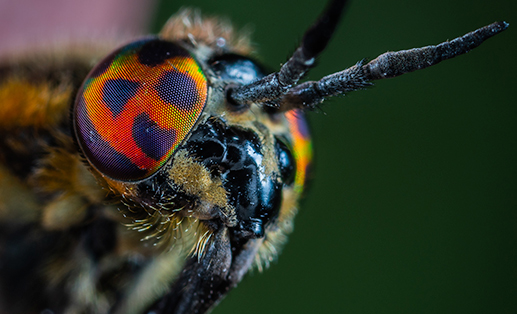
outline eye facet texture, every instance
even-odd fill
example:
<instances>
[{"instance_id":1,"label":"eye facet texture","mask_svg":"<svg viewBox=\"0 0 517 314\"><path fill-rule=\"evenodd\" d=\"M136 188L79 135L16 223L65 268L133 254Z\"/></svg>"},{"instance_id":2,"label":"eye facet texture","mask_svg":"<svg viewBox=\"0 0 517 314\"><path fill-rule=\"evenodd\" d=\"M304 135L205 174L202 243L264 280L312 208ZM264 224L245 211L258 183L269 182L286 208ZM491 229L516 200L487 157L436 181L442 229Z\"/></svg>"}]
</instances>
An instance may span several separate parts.
<instances>
[{"instance_id":1,"label":"eye facet texture","mask_svg":"<svg viewBox=\"0 0 517 314\"><path fill-rule=\"evenodd\" d=\"M92 70L86 79L77 97L73 113L74 125L78 142L91 165L104 175L120 181L134 181L143 179L155 173L171 156L194 126L204 108L207 98L207 80L201 69L188 51L174 43L155 38L133 42L113 52Z\"/></svg>"}]
</instances>

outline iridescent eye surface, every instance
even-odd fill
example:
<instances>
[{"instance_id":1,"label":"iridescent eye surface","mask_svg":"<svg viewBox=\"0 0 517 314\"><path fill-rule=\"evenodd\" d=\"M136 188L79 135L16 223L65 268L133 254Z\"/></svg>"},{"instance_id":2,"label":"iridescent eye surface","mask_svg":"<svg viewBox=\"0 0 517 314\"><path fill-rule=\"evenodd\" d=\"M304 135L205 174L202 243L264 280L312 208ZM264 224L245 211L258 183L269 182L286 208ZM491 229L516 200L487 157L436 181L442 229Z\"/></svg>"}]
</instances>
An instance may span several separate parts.
<instances>
[{"instance_id":1,"label":"iridescent eye surface","mask_svg":"<svg viewBox=\"0 0 517 314\"><path fill-rule=\"evenodd\" d=\"M312 160L312 143L310 138L308 126L303 113L301 110L293 110L286 113L286 117L288 121L290 131L293 137L293 151L296 162L295 189L297 192L301 193L306 180L308 171Z\"/></svg>"},{"instance_id":2,"label":"iridescent eye surface","mask_svg":"<svg viewBox=\"0 0 517 314\"><path fill-rule=\"evenodd\" d=\"M113 179L124 181L141 180L155 173L171 156L196 123L206 103L207 95L207 80L200 67L188 51L174 43L154 38L134 42L115 51L96 66L87 77L77 97L73 115L76 136L81 147L90 164L103 174Z\"/></svg>"}]
</instances>

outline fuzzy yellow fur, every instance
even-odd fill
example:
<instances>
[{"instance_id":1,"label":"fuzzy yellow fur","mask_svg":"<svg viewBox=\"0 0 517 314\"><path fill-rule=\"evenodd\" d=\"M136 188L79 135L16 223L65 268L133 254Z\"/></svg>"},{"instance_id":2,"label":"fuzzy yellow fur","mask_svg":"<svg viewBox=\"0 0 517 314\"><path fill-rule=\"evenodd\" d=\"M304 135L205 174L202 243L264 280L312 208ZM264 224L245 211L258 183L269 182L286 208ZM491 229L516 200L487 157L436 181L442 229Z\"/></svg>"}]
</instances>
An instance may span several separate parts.
<instances>
[{"instance_id":1,"label":"fuzzy yellow fur","mask_svg":"<svg viewBox=\"0 0 517 314\"><path fill-rule=\"evenodd\" d=\"M62 117L62 112L68 108L71 95L73 89L71 85L65 82L57 86L52 86L52 84L47 82L30 82L29 80L21 78L12 78L0 84L0 98L2 101L0 108L0 118L1 116L0 127L7 130L15 128L31 126L37 128L48 128L56 124Z\"/></svg>"}]
</instances>

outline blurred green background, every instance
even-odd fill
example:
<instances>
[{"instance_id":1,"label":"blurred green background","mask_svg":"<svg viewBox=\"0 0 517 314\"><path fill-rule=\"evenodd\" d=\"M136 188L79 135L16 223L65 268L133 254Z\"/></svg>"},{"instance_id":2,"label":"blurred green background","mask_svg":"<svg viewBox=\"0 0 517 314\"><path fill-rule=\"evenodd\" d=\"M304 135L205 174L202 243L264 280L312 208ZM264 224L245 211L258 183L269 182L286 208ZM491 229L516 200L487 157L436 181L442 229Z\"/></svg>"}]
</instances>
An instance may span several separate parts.
<instances>
[{"instance_id":1,"label":"blurred green background","mask_svg":"<svg viewBox=\"0 0 517 314\"><path fill-rule=\"evenodd\" d=\"M250 274L216 309L216 313L517 313L517 99L516 95L517 1L443 0L430 1L414 0L357 0L352 2L333 40L307 78L315 79L350 66L363 58L372 59L383 52L435 44L453 38L497 20L506 20L511 24L509 29L470 53L428 69L393 79L377 82L374 87L330 101L319 111L310 115L316 157L314 177L297 218L295 230L279 259L267 272ZM226 16L238 26L251 26L261 61L275 70L297 46L304 31L324 7L325 1L287 0L193 0L188 2L162 1L154 26L155 31L182 6L198 7L206 14Z\"/></svg>"}]
</instances>

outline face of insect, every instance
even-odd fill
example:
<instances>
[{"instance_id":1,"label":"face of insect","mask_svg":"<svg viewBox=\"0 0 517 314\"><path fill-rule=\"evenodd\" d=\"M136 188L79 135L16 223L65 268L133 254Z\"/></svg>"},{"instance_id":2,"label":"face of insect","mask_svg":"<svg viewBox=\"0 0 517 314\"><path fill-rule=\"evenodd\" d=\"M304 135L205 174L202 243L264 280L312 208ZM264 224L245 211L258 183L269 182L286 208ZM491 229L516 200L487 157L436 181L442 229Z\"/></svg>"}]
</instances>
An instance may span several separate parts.
<instances>
[{"instance_id":1,"label":"face of insect","mask_svg":"<svg viewBox=\"0 0 517 314\"><path fill-rule=\"evenodd\" d=\"M507 27L506 23L495 23L438 46L384 54L368 63L360 62L350 68L315 81L298 84L298 80L314 65L314 60L325 47L339 20L345 1L331 1L321 18L306 32L300 46L278 72L268 73L250 57L251 50L247 37L238 35L224 22L183 10L169 21L158 36L139 39L101 56L71 53L65 57L52 53L28 59L16 58L0 65L0 93L2 100L0 130L0 195L1 251L0 312L37 313L46 310L56 313L203 313L211 310L254 266L261 270L274 260L290 233L312 158L311 144L303 112L320 104L324 99L368 86L370 81L399 75L431 65L466 52ZM37 295L29 305L17 296L33 295Z\"/></svg>"},{"instance_id":2,"label":"face of insect","mask_svg":"<svg viewBox=\"0 0 517 314\"><path fill-rule=\"evenodd\" d=\"M232 105L225 101L226 86L233 84L248 84L265 76L261 68L249 58L232 53L223 45L218 49L210 42L202 43L150 38L129 44L115 51L99 63L88 75L77 97L73 112L73 120L77 141L98 179L107 185L130 209L126 211L126 216L131 217L132 228L146 234L146 238L158 246L178 245L178 240L183 238L185 219L190 229L195 230L191 252L203 261L206 247L212 245L213 238L222 237L229 245L226 249L241 250L244 244L250 247L246 258L252 260L268 233L268 245L276 242L277 233L285 233L284 224L289 224L302 188L310 156L310 146L302 113L288 113L266 112L265 107ZM261 254L266 261L272 260L272 252ZM217 254L232 256L230 251ZM232 269L230 264L221 267Z\"/></svg>"},{"instance_id":3,"label":"face of insect","mask_svg":"<svg viewBox=\"0 0 517 314\"><path fill-rule=\"evenodd\" d=\"M282 204L283 188L300 190L303 183L299 179L295 187L295 173L303 177L306 171L306 163L296 170L297 163L293 156L307 156L311 153L305 149L294 151L294 140L291 131L304 123L301 115L290 120L283 115L269 114L259 107L236 107L224 102L224 87L231 83L247 84L265 76L253 61L241 56L210 51L200 52L201 47L172 42L153 38L132 43L114 52L104 60L88 75L74 107L74 124L78 142L91 165L109 185L129 203L146 206L147 213L164 215L163 219L180 220L187 217L222 225L212 227L219 230L222 226L229 228L233 240L239 242L254 238L263 238L270 221L277 219ZM213 233L211 227L200 234Z\"/></svg>"}]
</instances>

